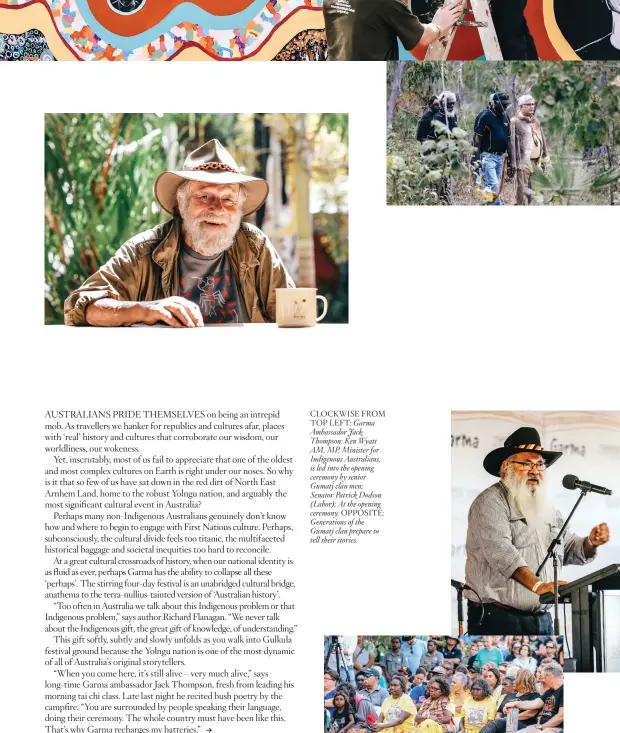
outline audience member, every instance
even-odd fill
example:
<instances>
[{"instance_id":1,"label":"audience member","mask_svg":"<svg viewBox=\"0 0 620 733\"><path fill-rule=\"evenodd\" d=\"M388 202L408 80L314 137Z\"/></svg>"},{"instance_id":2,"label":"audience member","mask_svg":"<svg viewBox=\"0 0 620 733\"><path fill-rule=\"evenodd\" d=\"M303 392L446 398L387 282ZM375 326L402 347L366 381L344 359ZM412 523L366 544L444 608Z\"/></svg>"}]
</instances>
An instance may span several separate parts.
<instances>
[{"instance_id":1,"label":"audience member","mask_svg":"<svg viewBox=\"0 0 620 733\"><path fill-rule=\"evenodd\" d=\"M462 707L462 715L460 723L461 729L467 733L479 733L486 724L496 718L497 706L491 695L491 691L487 681L483 679L476 679L471 685L470 689L471 693L471 699L466 700Z\"/></svg>"},{"instance_id":2,"label":"audience member","mask_svg":"<svg viewBox=\"0 0 620 733\"><path fill-rule=\"evenodd\" d=\"M491 690L491 695L496 705L499 706L502 693L501 677L498 669L494 667L490 667L484 672L483 677L488 683Z\"/></svg>"},{"instance_id":3,"label":"audience member","mask_svg":"<svg viewBox=\"0 0 620 733\"><path fill-rule=\"evenodd\" d=\"M372 731L388 730L392 733L413 733L416 708L412 700L406 693L404 680L401 675L394 674L391 680L389 692L389 697L383 702L378 722L371 726Z\"/></svg>"},{"instance_id":4,"label":"audience member","mask_svg":"<svg viewBox=\"0 0 620 733\"><path fill-rule=\"evenodd\" d=\"M422 658L422 665L430 669L431 669L439 665L443 662L443 654L438 649L436 640L432 639L428 639L427 644L427 651Z\"/></svg>"},{"instance_id":5,"label":"audience member","mask_svg":"<svg viewBox=\"0 0 620 733\"><path fill-rule=\"evenodd\" d=\"M413 671L419 668L422 657L426 652L427 646L425 642L415 636L403 636L401 647L406 656L407 660L406 666Z\"/></svg>"},{"instance_id":6,"label":"audience member","mask_svg":"<svg viewBox=\"0 0 620 733\"><path fill-rule=\"evenodd\" d=\"M493 636L493 643L495 647L497 647L502 655L502 660L506 661L505 660L509 653L509 649L505 643L503 637L499 636Z\"/></svg>"},{"instance_id":7,"label":"audience member","mask_svg":"<svg viewBox=\"0 0 620 733\"><path fill-rule=\"evenodd\" d=\"M426 682L427 670L423 667L419 667L414 675L413 686L409 689L409 694L416 706L420 705L426 697L427 681Z\"/></svg>"},{"instance_id":8,"label":"audience member","mask_svg":"<svg viewBox=\"0 0 620 733\"><path fill-rule=\"evenodd\" d=\"M356 672L360 671L364 672L374 665L376 654L375 645L362 635L358 635L356 648L353 650L352 659L353 667Z\"/></svg>"},{"instance_id":9,"label":"audience member","mask_svg":"<svg viewBox=\"0 0 620 733\"><path fill-rule=\"evenodd\" d=\"M494 663L495 667L498 667L501 662L504 661L500 651L493 643L493 636L482 636L483 648L478 652L477 657L480 667L488 662Z\"/></svg>"},{"instance_id":10,"label":"audience member","mask_svg":"<svg viewBox=\"0 0 620 733\"><path fill-rule=\"evenodd\" d=\"M515 666L523 669L527 669L532 672L535 672L538 665L537 660L532 655L532 651L529 643L523 643L518 656L514 661Z\"/></svg>"},{"instance_id":11,"label":"audience member","mask_svg":"<svg viewBox=\"0 0 620 733\"><path fill-rule=\"evenodd\" d=\"M330 729L330 733L344 733L352 728L355 722L355 719L350 700L343 690L338 690L333 699L333 708L331 712Z\"/></svg>"},{"instance_id":12,"label":"audience member","mask_svg":"<svg viewBox=\"0 0 620 733\"><path fill-rule=\"evenodd\" d=\"M443 677L438 676L429 683L428 688L429 696L417 713L415 720L418 733L454 733L453 719L454 708L450 700L450 687Z\"/></svg>"},{"instance_id":13,"label":"audience member","mask_svg":"<svg viewBox=\"0 0 620 733\"><path fill-rule=\"evenodd\" d=\"M463 705L467 699L471 698L471 694L469 688L469 679L467 675L462 672L456 671L453 677L450 692L450 700L454 708L454 717L457 727L462 714L462 709Z\"/></svg>"},{"instance_id":14,"label":"audience member","mask_svg":"<svg viewBox=\"0 0 620 733\"><path fill-rule=\"evenodd\" d=\"M384 656L383 664L384 674L389 684L394 673L407 667L407 659L406 655L401 648L401 641L399 637L396 636L391 639L391 650L387 651Z\"/></svg>"},{"instance_id":15,"label":"audience member","mask_svg":"<svg viewBox=\"0 0 620 733\"><path fill-rule=\"evenodd\" d=\"M510 652L506 659L507 662L512 662L519 657L519 653L521 648L522 643L520 639L518 640L514 640L510 648Z\"/></svg>"},{"instance_id":16,"label":"audience member","mask_svg":"<svg viewBox=\"0 0 620 733\"><path fill-rule=\"evenodd\" d=\"M447 636L445 646L440 649L445 661L449 660L454 667L461 663L463 657L463 653L459 646L459 638Z\"/></svg>"},{"instance_id":17,"label":"audience member","mask_svg":"<svg viewBox=\"0 0 620 733\"><path fill-rule=\"evenodd\" d=\"M364 684L364 695L372 704L375 708L378 717L382 705L389 695L388 691L379 686L379 674L377 670L373 669L368 669L366 673Z\"/></svg>"},{"instance_id":18,"label":"audience member","mask_svg":"<svg viewBox=\"0 0 620 733\"><path fill-rule=\"evenodd\" d=\"M328 670L324 672L324 708L333 708L333 698L335 694L335 688L339 681L338 674L332 670Z\"/></svg>"}]
</instances>

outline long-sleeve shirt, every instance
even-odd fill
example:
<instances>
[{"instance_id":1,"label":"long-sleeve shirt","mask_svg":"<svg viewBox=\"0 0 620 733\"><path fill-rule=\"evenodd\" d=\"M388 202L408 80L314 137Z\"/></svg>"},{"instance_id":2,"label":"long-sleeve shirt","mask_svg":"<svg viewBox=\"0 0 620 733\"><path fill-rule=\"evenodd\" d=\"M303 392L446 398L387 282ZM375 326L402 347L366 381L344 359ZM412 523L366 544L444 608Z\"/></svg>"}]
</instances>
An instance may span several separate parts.
<instances>
[{"instance_id":1,"label":"long-sleeve shirt","mask_svg":"<svg viewBox=\"0 0 620 733\"><path fill-rule=\"evenodd\" d=\"M522 513L509 501L507 487L500 481L480 493L469 509L466 548L466 583L477 592L465 591L465 595L470 601L488 603L494 602L524 611L536 612L542 610L538 595L510 577L520 567L528 567L535 573L544 558L549 545L558 533L563 523L562 515L555 509L548 525L548 532L543 536L528 524ZM562 543L558 549L559 569L565 564L584 565L592 559L585 556L584 545L586 538L578 536L567 530ZM550 559L545 565L538 577L544 582L553 582L553 565Z\"/></svg>"}]
</instances>

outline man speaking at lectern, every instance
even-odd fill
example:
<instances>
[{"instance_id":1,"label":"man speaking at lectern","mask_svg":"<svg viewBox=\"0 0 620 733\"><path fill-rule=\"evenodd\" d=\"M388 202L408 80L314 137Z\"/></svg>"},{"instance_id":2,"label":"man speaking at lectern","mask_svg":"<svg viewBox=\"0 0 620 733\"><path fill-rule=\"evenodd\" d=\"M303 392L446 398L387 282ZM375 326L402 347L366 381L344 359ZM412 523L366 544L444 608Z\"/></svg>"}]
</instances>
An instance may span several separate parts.
<instances>
[{"instance_id":1,"label":"man speaking at lectern","mask_svg":"<svg viewBox=\"0 0 620 733\"><path fill-rule=\"evenodd\" d=\"M540 603L539 596L553 591L553 562L549 559L538 577L535 573L545 556L549 545L563 526L563 519L558 511L551 505L544 479L546 469L561 457L562 453L543 450L538 432L532 427L522 427L509 436L502 447L491 451L484 459L484 469L500 480L480 493L469 508L466 547L466 584L471 589L464 592L468 600L468 630L470 634L553 634L551 614ZM597 547L609 541L609 528L603 523L593 528L587 537L579 537L568 530L558 548L559 569L566 564L583 565L595 558Z\"/></svg>"}]
</instances>

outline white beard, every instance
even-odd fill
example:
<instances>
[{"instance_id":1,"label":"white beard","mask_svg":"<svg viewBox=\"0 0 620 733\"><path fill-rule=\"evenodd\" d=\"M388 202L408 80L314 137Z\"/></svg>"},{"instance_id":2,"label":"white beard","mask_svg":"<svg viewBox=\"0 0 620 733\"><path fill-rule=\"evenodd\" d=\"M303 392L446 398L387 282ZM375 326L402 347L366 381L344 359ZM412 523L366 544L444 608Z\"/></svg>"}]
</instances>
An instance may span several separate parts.
<instances>
[{"instance_id":1,"label":"white beard","mask_svg":"<svg viewBox=\"0 0 620 733\"><path fill-rule=\"evenodd\" d=\"M553 509L549 501L546 486L543 479L534 487L527 485L527 476L521 477L510 465L506 471L503 481L508 490L510 499L515 506L524 516L529 527L536 531L543 541L547 541L549 533L549 524L553 517Z\"/></svg>"},{"instance_id":2,"label":"white beard","mask_svg":"<svg viewBox=\"0 0 620 733\"><path fill-rule=\"evenodd\" d=\"M230 223L223 217L211 215L206 215L196 218L192 218L187 215L187 207L179 205L182 218L183 232L188 246L199 254L211 257L218 255L232 246L242 218L241 211ZM202 225L203 222L219 223L228 225L213 231L206 230Z\"/></svg>"}]
</instances>

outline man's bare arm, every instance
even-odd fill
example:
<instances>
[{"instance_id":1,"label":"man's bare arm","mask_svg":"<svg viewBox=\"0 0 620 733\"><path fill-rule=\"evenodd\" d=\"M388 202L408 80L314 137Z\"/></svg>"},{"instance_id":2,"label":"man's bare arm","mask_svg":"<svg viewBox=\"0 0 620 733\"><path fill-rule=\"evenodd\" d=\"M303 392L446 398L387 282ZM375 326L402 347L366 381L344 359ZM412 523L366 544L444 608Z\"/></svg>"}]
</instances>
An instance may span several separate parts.
<instances>
[{"instance_id":1,"label":"man's bare arm","mask_svg":"<svg viewBox=\"0 0 620 733\"><path fill-rule=\"evenodd\" d=\"M557 714L551 718L542 725L542 729L549 728L555 728L562 724L564 719L563 712L563 708L560 708Z\"/></svg>"},{"instance_id":2,"label":"man's bare arm","mask_svg":"<svg viewBox=\"0 0 620 733\"><path fill-rule=\"evenodd\" d=\"M86 321L93 326L128 326L138 323L152 325L161 322L173 327L200 327L204 325L200 310L196 304L179 296L173 296L162 300L142 302L128 301L119 301L113 298L104 298L90 304L86 311Z\"/></svg>"},{"instance_id":3,"label":"man's bare arm","mask_svg":"<svg viewBox=\"0 0 620 733\"><path fill-rule=\"evenodd\" d=\"M511 577L525 587L533 591L535 585L539 582L539 578L526 566L518 567ZM534 592L538 595L541 595L545 593L553 593L554 587L553 583L543 583L541 582ZM559 580L558 582L560 586L566 584L566 581Z\"/></svg>"},{"instance_id":4,"label":"man's bare arm","mask_svg":"<svg viewBox=\"0 0 620 733\"><path fill-rule=\"evenodd\" d=\"M463 0L458 0L440 8L435 14L430 24L424 24L424 32L417 46L428 46L442 36L446 34L451 27L457 22L462 12L464 5ZM409 53L413 53L413 48Z\"/></svg>"}]
</instances>

